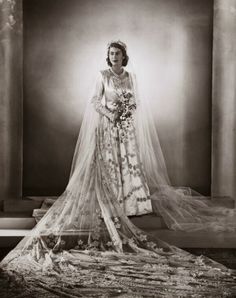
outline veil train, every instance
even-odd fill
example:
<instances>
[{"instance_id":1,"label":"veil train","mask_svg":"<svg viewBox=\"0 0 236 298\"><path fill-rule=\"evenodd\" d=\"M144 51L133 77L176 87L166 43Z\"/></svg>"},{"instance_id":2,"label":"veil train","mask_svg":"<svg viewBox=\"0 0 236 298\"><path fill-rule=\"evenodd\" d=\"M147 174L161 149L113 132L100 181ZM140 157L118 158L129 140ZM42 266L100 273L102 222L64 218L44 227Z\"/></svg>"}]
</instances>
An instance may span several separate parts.
<instances>
[{"instance_id":1,"label":"veil train","mask_svg":"<svg viewBox=\"0 0 236 298\"><path fill-rule=\"evenodd\" d=\"M104 126L109 131L115 131L120 138L125 134L135 134L135 140L141 163L140 168L144 169L148 186L153 191L150 196L154 212L160 213L169 228L185 230L208 229L235 229L235 211L230 209L212 207L204 197L195 195L190 189L172 187L169 180L161 148L149 105L143 101L138 91L135 75L128 73L132 83L137 106L132 123L126 132L117 130L106 117L101 118L94 108L94 103L89 101L84 116L74 154L69 182L64 192L47 211L43 217L32 230L3 260L0 265L0 279L2 283L3 295L10 297L6 289L11 287L12 297L76 297L229 297L236 294L235 272L218 263L203 256L197 257L152 236L138 228L131 222L117 200L110 174L107 169L107 157L104 150L110 140L104 137Z\"/></svg>"}]
</instances>

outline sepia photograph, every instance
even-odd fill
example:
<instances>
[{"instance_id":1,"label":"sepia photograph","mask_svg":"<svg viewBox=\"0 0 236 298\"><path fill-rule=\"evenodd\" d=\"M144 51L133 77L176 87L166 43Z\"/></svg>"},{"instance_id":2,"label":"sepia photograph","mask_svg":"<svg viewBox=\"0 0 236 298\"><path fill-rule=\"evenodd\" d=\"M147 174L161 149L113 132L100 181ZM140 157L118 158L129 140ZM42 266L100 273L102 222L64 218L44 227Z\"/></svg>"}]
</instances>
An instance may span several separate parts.
<instances>
[{"instance_id":1,"label":"sepia photograph","mask_svg":"<svg viewBox=\"0 0 236 298\"><path fill-rule=\"evenodd\" d=\"M177 298L236 297L236 94L236 0L13 0L0 0L0 298L112 297L129 298L156 297Z\"/></svg>"}]
</instances>

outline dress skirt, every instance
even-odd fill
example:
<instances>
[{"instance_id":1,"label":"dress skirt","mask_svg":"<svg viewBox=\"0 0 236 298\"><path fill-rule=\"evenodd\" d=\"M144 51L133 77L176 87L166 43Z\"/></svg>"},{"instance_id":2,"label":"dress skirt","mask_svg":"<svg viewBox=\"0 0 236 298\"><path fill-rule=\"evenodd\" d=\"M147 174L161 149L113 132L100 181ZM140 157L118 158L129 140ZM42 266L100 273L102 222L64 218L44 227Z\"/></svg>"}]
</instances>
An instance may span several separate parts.
<instances>
[{"instance_id":1,"label":"dress skirt","mask_svg":"<svg viewBox=\"0 0 236 298\"><path fill-rule=\"evenodd\" d=\"M111 189L112 189L113 194L127 216L140 215L146 214L152 212L152 207L149 190L146 179L142 163L140 159L139 150L134 125L132 120L122 123L122 129L120 123L111 122L107 117L101 116L96 135L96 148L99 148L101 159L103 166L103 179L107 180ZM96 151L94 155L98 155Z\"/></svg>"}]
</instances>

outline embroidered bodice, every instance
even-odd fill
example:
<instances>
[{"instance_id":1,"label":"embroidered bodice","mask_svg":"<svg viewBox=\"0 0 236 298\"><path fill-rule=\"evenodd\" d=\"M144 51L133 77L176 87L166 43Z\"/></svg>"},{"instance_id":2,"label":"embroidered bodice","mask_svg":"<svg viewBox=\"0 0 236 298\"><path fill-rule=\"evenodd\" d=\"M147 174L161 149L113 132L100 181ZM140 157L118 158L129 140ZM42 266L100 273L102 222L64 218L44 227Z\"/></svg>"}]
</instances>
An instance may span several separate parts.
<instances>
[{"instance_id":1,"label":"embroidered bodice","mask_svg":"<svg viewBox=\"0 0 236 298\"><path fill-rule=\"evenodd\" d=\"M107 69L100 72L97 81L96 85L95 92L92 98L92 102L97 112L101 114L106 116L111 119L113 117L113 113L115 109L114 104L117 100L121 98L121 97L124 92L134 94L133 89L133 84L131 75L127 71L123 70L123 72L119 75L112 71L112 69Z\"/></svg>"}]
</instances>

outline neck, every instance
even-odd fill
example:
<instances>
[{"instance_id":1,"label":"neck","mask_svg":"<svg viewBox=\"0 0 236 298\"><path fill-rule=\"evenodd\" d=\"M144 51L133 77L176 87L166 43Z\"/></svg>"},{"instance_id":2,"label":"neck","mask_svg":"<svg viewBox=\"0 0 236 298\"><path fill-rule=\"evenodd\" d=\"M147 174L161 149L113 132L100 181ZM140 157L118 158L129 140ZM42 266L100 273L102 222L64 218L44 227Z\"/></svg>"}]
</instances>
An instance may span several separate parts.
<instances>
[{"instance_id":1,"label":"neck","mask_svg":"<svg viewBox=\"0 0 236 298\"><path fill-rule=\"evenodd\" d=\"M122 66L112 66L112 68L113 72L114 72L119 75L123 72L123 70Z\"/></svg>"}]
</instances>

